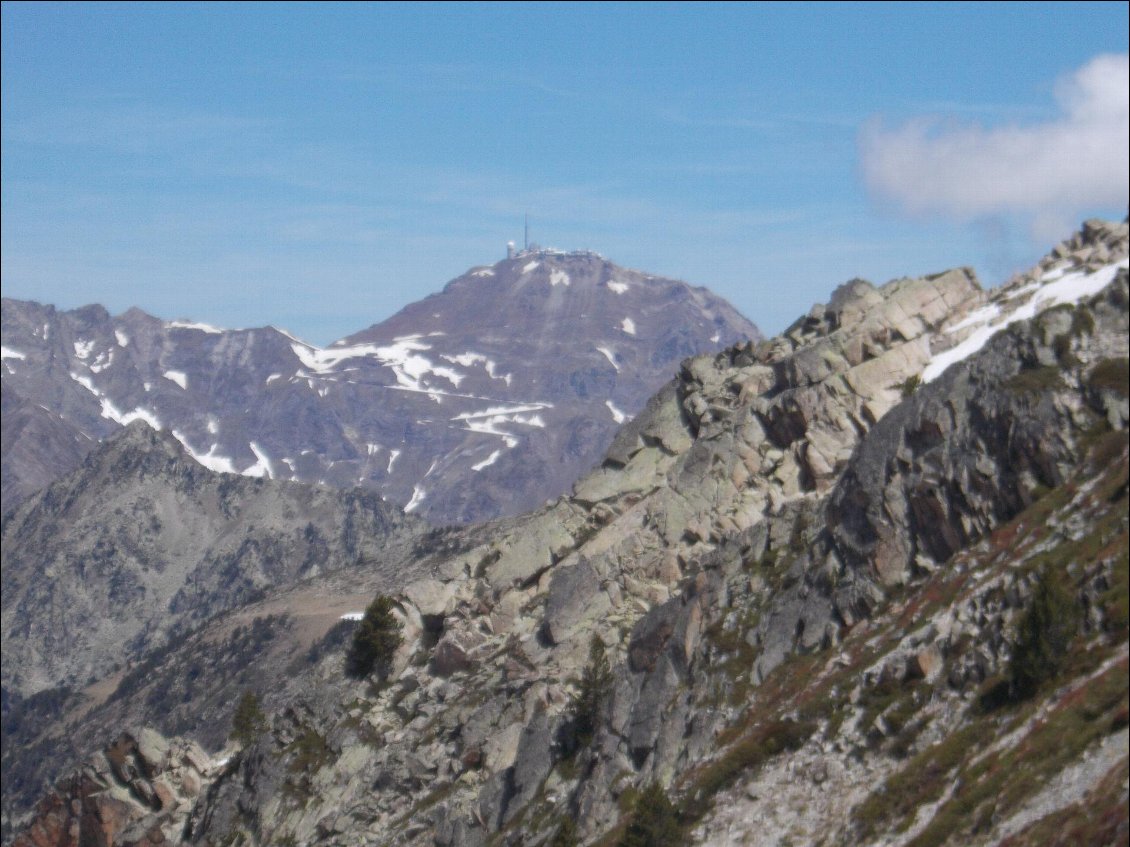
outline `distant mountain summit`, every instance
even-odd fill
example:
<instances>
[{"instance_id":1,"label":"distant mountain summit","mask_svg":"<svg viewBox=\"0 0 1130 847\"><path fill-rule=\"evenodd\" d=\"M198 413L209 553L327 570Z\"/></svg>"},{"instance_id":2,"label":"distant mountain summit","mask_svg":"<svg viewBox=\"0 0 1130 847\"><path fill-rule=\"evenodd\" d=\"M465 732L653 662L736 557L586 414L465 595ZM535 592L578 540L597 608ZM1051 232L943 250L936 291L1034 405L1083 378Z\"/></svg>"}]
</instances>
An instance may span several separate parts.
<instances>
[{"instance_id":1,"label":"distant mountain summit","mask_svg":"<svg viewBox=\"0 0 1130 847\"><path fill-rule=\"evenodd\" d=\"M633 416L685 358L759 336L757 329L726 302L701 288L619 267L595 253L533 249L474 269L387 320L321 349L275 328L224 330L191 321L163 321L135 309L115 317L98 305L67 312L30 302L3 300L4 476L5 509L70 469L99 440L136 419L171 433L198 462L214 470L372 490L436 523L466 522L519 513L561 494L599 459L620 425ZM9 417L17 415L20 423L9 437ZM59 449L41 446L41 434Z\"/></svg>"}]
</instances>

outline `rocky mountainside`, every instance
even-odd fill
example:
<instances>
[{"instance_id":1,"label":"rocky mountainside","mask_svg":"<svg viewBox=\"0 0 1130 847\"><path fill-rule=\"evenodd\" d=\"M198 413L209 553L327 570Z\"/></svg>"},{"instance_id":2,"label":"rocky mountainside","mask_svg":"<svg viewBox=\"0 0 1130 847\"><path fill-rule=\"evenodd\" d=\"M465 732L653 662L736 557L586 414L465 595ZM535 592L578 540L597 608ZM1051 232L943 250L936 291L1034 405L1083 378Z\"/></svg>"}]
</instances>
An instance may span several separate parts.
<instances>
[{"instance_id":1,"label":"rocky mountainside","mask_svg":"<svg viewBox=\"0 0 1130 847\"><path fill-rule=\"evenodd\" d=\"M77 843L81 832L100 832L106 843L515 845L652 843L741 844L972 844L1125 843L1127 802L1128 372L1127 225L1090 222L1029 273L988 294L965 269L877 286L852 280L777 338L691 359L615 438L601 466L577 482L572 493L526 516L484 527L435 533L414 559L427 574L392 591L404 638L386 680L348 678L332 633L286 673L253 677L270 717L245 745L193 768L194 790L184 790L183 754L127 770L113 762L138 760L142 730L105 732L105 750L46 797L16 843ZM84 724L80 704L41 709L27 746ZM193 664L172 652L146 666L154 685L171 688ZM185 650L223 642L215 628ZM348 585L320 582L317 590L330 597Z\"/></svg>"},{"instance_id":2,"label":"rocky mountainside","mask_svg":"<svg viewBox=\"0 0 1130 847\"><path fill-rule=\"evenodd\" d=\"M173 434L197 461L216 471L371 489L437 524L466 522L526 511L559 494L597 462L619 424L635 413L686 357L759 336L756 328L720 299L701 288L624 269L594 254L537 250L471 271L391 318L322 350L276 329L224 330L188 321L163 321L135 309L114 317L97 305L65 313L37 303L3 300L3 495L6 508L73 467L92 445L136 419Z\"/></svg>"},{"instance_id":3,"label":"rocky mountainside","mask_svg":"<svg viewBox=\"0 0 1130 847\"><path fill-rule=\"evenodd\" d=\"M396 569L425 526L371 492L334 490L293 483L213 473L191 460L173 437L135 421L88 455L82 466L6 515L3 525L2 680L6 695L27 696L43 690L99 680L220 613L261 597L266 590L329 571L379 562Z\"/></svg>"}]
</instances>

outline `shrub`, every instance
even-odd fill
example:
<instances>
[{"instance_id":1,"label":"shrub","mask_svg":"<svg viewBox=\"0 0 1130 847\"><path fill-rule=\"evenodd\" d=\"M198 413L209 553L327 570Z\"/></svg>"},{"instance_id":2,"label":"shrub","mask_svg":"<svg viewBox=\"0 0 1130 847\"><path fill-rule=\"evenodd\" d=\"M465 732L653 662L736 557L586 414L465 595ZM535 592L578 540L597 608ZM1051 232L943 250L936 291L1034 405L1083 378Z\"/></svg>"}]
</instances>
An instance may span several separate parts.
<instances>
[{"instance_id":1,"label":"shrub","mask_svg":"<svg viewBox=\"0 0 1130 847\"><path fill-rule=\"evenodd\" d=\"M1048 568L1039 577L1031 604L1020 620L1016 643L1010 665L1010 691L1013 699L1024 699L1033 695L1045 681L1052 679L1058 674L1078 626L1078 609L1062 572Z\"/></svg>"},{"instance_id":2,"label":"shrub","mask_svg":"<svg viewBox=\"0 0 1130 847\"><path fill-rule=\"evenodd\" d=\"M560 825L554 836L549 843L549 847L577 847L580 843L577 834L577 827L573 818L564 815L561 821Z\"/></svg>"},{"instance_id":3,"label":"shrub","mask_svg":"<svg viewBox=\"0 0 1130 847\"><path fill-rule=\"evenodd\" d=\"M1124 357L1120 359L1104 359L1097 363L1092 370L1088 378L1088 384L1095 390L1107 390L1116 392L1123 397L1130 395L1130 359Z\"/></svg>"},{"instance_id":4,"label":"shrub","mask_svg":"<svg viewBox=\"0 0 1130 847\"><path fill-rule=\"evenodd\" d=\"M640 793L632 820L617 847L679 847L683 842L676 810L664 791L657 783L651 783Z\"/></svg>"},{"instance_id":5,"label":"shrub","mask_svg":"<svg viewBox=\"0 0 1130 847\"><path fill-rule=\"evenodd\" d=\"M912 374L897 386L903 399L908 398L913 395L921 383L921 376L917 374Z\"/></svg>"},{"instance_id":6,"label":"shrub","mask_svg":"<svg viewBox=\"0 0 1130 847\"><path fill-rule=\"evenodd\" d=\"M1065 333L1056 336L1053 340L1052 347L1058 362L1062 365L1069 367L1077 365L1079 361L1072 351L1072 336Z\"/></svg>"},{"instance_id":7,"label":"shrub","mask_svg":"<svg viewBox=\"0 0 1130 847\"><path fill-rule=\"evenodd\" d=\"M1063 389L1065 385L1059 368L1055 366L1038 366L1030 368L1023 369L1005 381L1004 387L1011 392L1017 394L1038 395Z\"/></svg>"},{"instance_id":8,"label":"shrub","mask_svg":"<svg viewBox=\"0 0 1130 847\"><path fill-rule=\"evenodd\" d=\"M319 770L327 763L331 754L325 738L313 728L307 727L286 747L286 752L293 755L288 767L292 773L313 773Z\"/></svg>"},{"instance_id":9,"label":"shrub","mask_svg":"<svg viewBox=\"0 0 1130 847\"><path fill-rule=\"evenodd\" d=\"M346 672L356 678L363 678L376 671L382 678L390 672L393 658L402 641L400 622L392 615L393 601L388 596L378 595L369 605L361 622L355 632L346 659Z\"/></svg>"},{"instance_id":10,"label":"shrub","mask_svg":"<svg viewBox=\"0 0 1130 847\"><path fill-rule=\"evenodd\" d=\"M251 745L265 730L267 726L266 717L261 708L259 699L252 691L246 691L240 699L233 715L230 737L239 743L243 748Z\"/></svg>"}]
</instances>

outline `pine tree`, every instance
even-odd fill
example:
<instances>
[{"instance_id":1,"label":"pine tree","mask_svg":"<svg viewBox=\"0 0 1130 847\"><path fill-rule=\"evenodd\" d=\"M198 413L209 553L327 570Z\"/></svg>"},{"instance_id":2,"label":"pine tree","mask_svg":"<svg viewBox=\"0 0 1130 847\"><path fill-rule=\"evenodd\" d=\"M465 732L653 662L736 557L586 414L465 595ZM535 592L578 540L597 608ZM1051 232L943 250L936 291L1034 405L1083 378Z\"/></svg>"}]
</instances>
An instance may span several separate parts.
<instances>
[{"instance_id":1,"label":"pine tree","mask_svg":"<svg viewBox=\"0 0 1130 847\"><path fill-rule=\"evenodd\" d=\"M393 601L388 596L378 595L368 607L362 620L355 633L346 658L346 670L352 676L363 679L375 670L382 678L390 672L393 658L402 641L401 624L392 613Z\"/></svg>"},{"instance_id":2,"label":"pine tree","mask_svg":"<svg viewBox=\"0 0 1130 847\"><path fill-rule=\"evenodd\" d=\"M246 691L240 698L233 716L230 737L244 747L250 746L267 728L266 717L261 708L258 697L251 691Z\"/></svg>"},{"instance_id":3,"label":"pine tree","mask_svg":"<svg viewBox=\"0 0 1130 847\"><path fill-rule=\"evenodd\" d=\"M590 644L589 663L583 671L577 696L572 705L573 749L588 746L592 741L598 729L606 705L611 695L614 680L603 642L595 634Z\"/></svg>"},{"instance_id":4,"label":"pine tree","mask_svg":"<svg viewBox=\"0 0 1130 847\"><path fill-rule=\"evenodd\" d=\"M1058 675L1078 626L1078 608L1063 575L1048 568L1041 574L1036 585L1032 602L1019 623L1017 638L1010 665L1010 693L1015 700L1033 696L1044 682Z\"/></svg>"}]
</instances>

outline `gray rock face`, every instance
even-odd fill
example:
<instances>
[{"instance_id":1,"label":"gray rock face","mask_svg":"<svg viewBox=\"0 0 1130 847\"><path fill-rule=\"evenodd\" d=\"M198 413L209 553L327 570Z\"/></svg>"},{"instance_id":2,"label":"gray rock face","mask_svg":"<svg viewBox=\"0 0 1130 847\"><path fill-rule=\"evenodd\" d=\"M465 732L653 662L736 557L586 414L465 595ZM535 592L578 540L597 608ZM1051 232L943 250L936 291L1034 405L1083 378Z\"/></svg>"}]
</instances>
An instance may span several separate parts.
<instances>
[{"instance_id":1,"label":"gray rock face","mask_svg":"<svg viewBox=\"0 0 1130 847\"><path fill-rule=\"evenodd\" d=\"M6 383L0 383L3 428L0 432L0 451L4 457L0 490L5 510L46 486L80 464L87 452L97 443L57 415L23 398Z\"/></svg>"},{"instance_id":2,"label":"gray rock face","mask_svg":"<svg viewBox=\"0 0 1130 847\"><path fill-rule=\"evenodd\" d=\"M199 801L185 834L190 843L215 843L233 835L301 843L438 845L547 844L566 816L590 845L621 821L632 792L656 780L700 823L695 843L724 844L727 830L759 838L750 820L764 821L766 839L831 837L836 844L904 844L947 799L933 796L887 830L864 831L851 813L919 752L970 728L977 685L1001 672L1015 642L1018 616L1032 601L1035 563L1058 544L1109 544L1125 535L1125 481L1080 458L1089 439L1105 430L1109 465L1126 467L1124 387L1113 380L1127 362L1126 225L1093 225L1030 274L987 294L965 270L878 286L852 280L778 338L691 359L614 440L605 461L563 497L530 514L435 540L426 575L396 592L407 640L393 680L383 689L345 679L329 660L281 685L270 731ZM1102 598L1115 579L1115 547L1084 562L1070 546L1097 663L1080 688L1125 664L1125 628L1108 637ZM594 636L606 646L613 678L598 705L595 737L582 751L558 743L570 723ZM1046 489L1071 479L1026 548L1016 526L1002 527ZM990 843L973 820L963 820L951 843ZM1035 711L1043 716L1072 699L1054 694ZM989 717L985 744L995 744L1005 721ZM1061 279L1074 286L1070 307L1056 305ZM726 807L755 808L747 822L724 818Z\"/></svg>"},{"instance_id":3,"label":"gray rock face","mask_svg":"<svg viewBox=\"0 0 1130 847\"><path fill-rule=\"evenodd\" d=\"M199 461L216 470L372 490L436 523L468 522L527 511L560 494L598 460L622 420L635 414L685 357L758 336L756 328L707 290L617 267L597 255L538 252L473 270L386 321L319 350L275 328L224 331L188 321L161 321L135 309L113 318L97 305L66 313L34 303L3 300L5 508L78 464L84 449L136 418L172 433ZM45 461L14 441L22 428L8 392L32 410L44 407L61 430L51 442L68 445ZM37 440L48 424L37 425Z\"/></svg>"}]
</instances>

